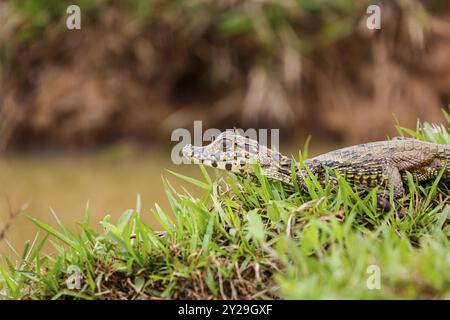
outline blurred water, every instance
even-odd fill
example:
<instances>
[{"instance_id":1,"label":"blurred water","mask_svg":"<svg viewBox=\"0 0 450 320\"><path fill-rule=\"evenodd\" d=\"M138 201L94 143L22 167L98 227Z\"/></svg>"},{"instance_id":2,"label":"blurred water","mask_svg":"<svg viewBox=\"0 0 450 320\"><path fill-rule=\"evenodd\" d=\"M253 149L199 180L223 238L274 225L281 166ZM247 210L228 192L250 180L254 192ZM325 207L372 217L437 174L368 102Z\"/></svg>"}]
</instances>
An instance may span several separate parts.
<instances>
[{"instance_id":1,"label":"blurred water","mask_svg":"<svg viewBox=\"0 0 450 320\"><path fill-rule=\"evenodd\" d=\"M26 240L33 239L38 229L25 215L31 216L56 227L55 219L52 214L50 208L54 210L62 222L75 229L77 223L82 221L87 202L89 201L91 224L100 230L99 222L108 213L114 222L126 210L135 207L137 194L141 195L143 218L154 227L159 228L152 216L151 210L156 202L164 208L168 208L162 182L162 176L168 177L175 187L179 187L182 182L164 169L168 169L200 178L201 174L196 166L177 166L171 163L170 158L161 152L152 152L143 154L123 157L85 156L18 155L0 158L0 228L6 221L10 211L19 209L24 203L29 203L28 208L13 220L5 238L20 252ZM5 241L0 241L0 253L11 253Z\"/></svg>"}]
</instances>

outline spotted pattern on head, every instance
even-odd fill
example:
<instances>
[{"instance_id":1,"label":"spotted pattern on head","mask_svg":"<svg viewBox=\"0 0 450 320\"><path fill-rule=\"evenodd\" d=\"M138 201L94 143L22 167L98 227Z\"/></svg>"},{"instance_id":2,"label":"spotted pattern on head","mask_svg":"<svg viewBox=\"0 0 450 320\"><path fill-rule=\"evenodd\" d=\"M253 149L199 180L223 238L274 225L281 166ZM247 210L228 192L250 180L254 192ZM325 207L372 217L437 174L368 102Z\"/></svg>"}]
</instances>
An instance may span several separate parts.
<instances>
[{"instance_id":1,"label":"spotted pattern on head","mask_svg":"<svg viewBox=\"0 0 450 320\"><path fill-rule=\"evenodd\" d=\"M210 144L203 147L188 145L183 148L183 155L194 164L200 164L233 172L239 174L253 174L253 164L257 163L260 165L264 175L270 178L283 181L287 183L292 183L290 167L292 161L277 151L273 151L265 146L259 144L257 141L230 131L225 131L219 135Z\"/></svg>"}]
</instances>

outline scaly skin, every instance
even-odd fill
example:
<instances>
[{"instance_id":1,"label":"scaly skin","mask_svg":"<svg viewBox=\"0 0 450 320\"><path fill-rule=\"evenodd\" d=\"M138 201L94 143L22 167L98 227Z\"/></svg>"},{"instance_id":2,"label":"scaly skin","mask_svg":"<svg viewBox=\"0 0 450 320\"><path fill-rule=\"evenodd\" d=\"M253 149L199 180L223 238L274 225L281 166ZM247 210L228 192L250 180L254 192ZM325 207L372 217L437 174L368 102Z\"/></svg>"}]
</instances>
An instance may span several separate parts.
<instances>
[{"instance_id":1,"label":"scaly skin","mask_svg":"<svg viewBox=\"0 0 450 320\"><path fill-rule=\"evenodd\" d=\"M386 198L386 189L392 184L394 196L400 199L405 193L403 182L408 171L420 181L434 179L445 166L445 176L450 176L450 146L420 141L415 139L399 137L389 141L382 141L363 144L332 151L304 161L304 165L313 173L317 175L320 182L325 184L325 175L327 168L335 171L345 177L347 181L356 186L366 188L381 187L380 197ZM256 162L260 164L263 174L271 179L279 180L289 185L293 184L291 172L292 166L296 173L298 182L303 191L307 190L304 180L306 173L305 168L299 170L299 165L293 160L259 144L254 140L247 138L233 132L228 131L219 135L215 141L204 147L195 147L188 144L183 150L183 155L194 163L201 164L222 169L244 175L252 174L252 163Z\"/></svg>"},{"instance_id":2,"label":"scaly skin","mask_svg":"<svg viewBox=\"0 0 450 320\"><path fill-rule=\"evenodd\" d=\"M311 168L313 172L319 174L323 173L323 168L327 167L335 170L345 177L347 181L356 185L361 185L370 187L381 186L386 187L392 183L395 198L399 198L403 196L405 192L403 182L406 176L406 172L409 172L420 181L430 180L436 178L443 167L446 167L445 171L448 176L450 172L449 168L446 163L450 163L450 147L445 145L431 143L409 138L402 138L398 137L390 141L382 141L358 145L333 151L305 161L305 165Z\"/></svg>"}]
</instances>

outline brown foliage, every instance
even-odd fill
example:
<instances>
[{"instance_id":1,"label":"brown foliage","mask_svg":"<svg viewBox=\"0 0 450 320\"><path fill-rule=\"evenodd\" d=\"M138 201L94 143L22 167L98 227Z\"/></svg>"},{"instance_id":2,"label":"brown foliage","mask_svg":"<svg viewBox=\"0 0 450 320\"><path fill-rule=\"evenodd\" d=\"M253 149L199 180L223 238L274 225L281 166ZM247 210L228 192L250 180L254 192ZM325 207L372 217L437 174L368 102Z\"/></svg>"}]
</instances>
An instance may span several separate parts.
<instances>
[{"instance_id":1,"label":"brown foliage","mask_svg":"<svg viewBox=\"0 0 450 320\"><path fill-rule=\"evenodd\" d=\"M4 87L3 104L0 110L0 148L52 146L63 147L91 147L124 139L130 139L147 144L167 140L170 130L179 127L192 127L193 120L204 120L204 127L280 127L287 138L298 139L312 133L315 137L351 142L380 139L393 134L393 114L405 126L414 126L417 119L436 122L442 121L440 108L446 108L450 101L450 10L446 9L438 13L428 12L420 1L409 1L400 6L390 2L383 3L382 30L376 31L368 30L365 25L367 15L362 14L358 26L348 35L330 43L319 43L309 52L300 52L291 45L296 37L307 32L307 27L299 25L292 31L280 32L276 50L268 61L261 61L262 46L246 35L227 38L215 37L211 30L186 30L172 19L154 21L143 27L116 7L110 6L96 21L83 25L82 31L55 33L49 25L45 39L20 45L0 81ZM314 16L301 16L307 23Z\"/></svg>"}]
</instances>

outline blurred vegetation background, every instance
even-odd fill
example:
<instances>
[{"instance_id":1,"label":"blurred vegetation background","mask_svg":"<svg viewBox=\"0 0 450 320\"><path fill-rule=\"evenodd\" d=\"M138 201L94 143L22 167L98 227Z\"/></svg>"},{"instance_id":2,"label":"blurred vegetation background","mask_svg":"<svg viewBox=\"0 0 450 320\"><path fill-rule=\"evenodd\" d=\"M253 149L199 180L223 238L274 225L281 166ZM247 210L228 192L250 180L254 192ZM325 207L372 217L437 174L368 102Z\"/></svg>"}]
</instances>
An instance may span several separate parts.
<instances>
[{"instance_id":1,"label":"blurred vegetation background","mask_svg":"<svg viewBox=\"0 0 450 320\"><path fill-rule=\"evenodd\" d=\"M48 207L53 208L63 222L70 226L81 220L84 207L89 199L93 221L100 221L107 212L115 217L134 204L137 192L142 194L143 208L148 208L156 202L167 206L160 179L165 167L193 176L191 167L174 168L170 161L171 133L174 128L193 128L193 120L203 120L203 128L280 128L283 152L296 154L308 136L312 135L312 155L340 146L395 136L395 121L406 127L415 127L417 119L430 122L442 122L442 108L447 108L450 102L450 2L443 0L394 0L390 1L340 0L122 0L0 0L0 154L0 230L5 227L8 241L18 248L37 231L25 218L19 217L10 225L8 216L29 201L26 213L46 223L55 223ZM377 3L381 8L381 30L370 30L366 27L367 7ZM77 4L81 9L81 30L67 30L67 6Z\"/></svg>"},{"instance_id":2,"label":"blurred vegetation background","mask_svg":"<svg viewBox=\"0 0 450 320\"><path fill-rule=\"evenodd\" d=\"M170 133L175 128L184 127L192 129L193 120L204 120L204 127L262 127L280 128L284 140L303 141L310 133L316 139L341 143L350 143L383 138L394 133L395 116L403 126L415 126L417 119L438 122L442 120L441 108L446 108L450 101L450 3L444 0L419 1L415 0L378 1L334 0L260 0L250 1L222 0L130 0L116 1L98 0L60 1L13 0L0 2L0 54L1 64L0 150L55 148L63 150L93 148L121 141L128 141L145 145L170 143ZM371 4L379 4L382 15L382 30L368 30L366 8ZM81 30L66 29L67 7L72 3L81 7Z\"/></svg>"}]
</instances>

